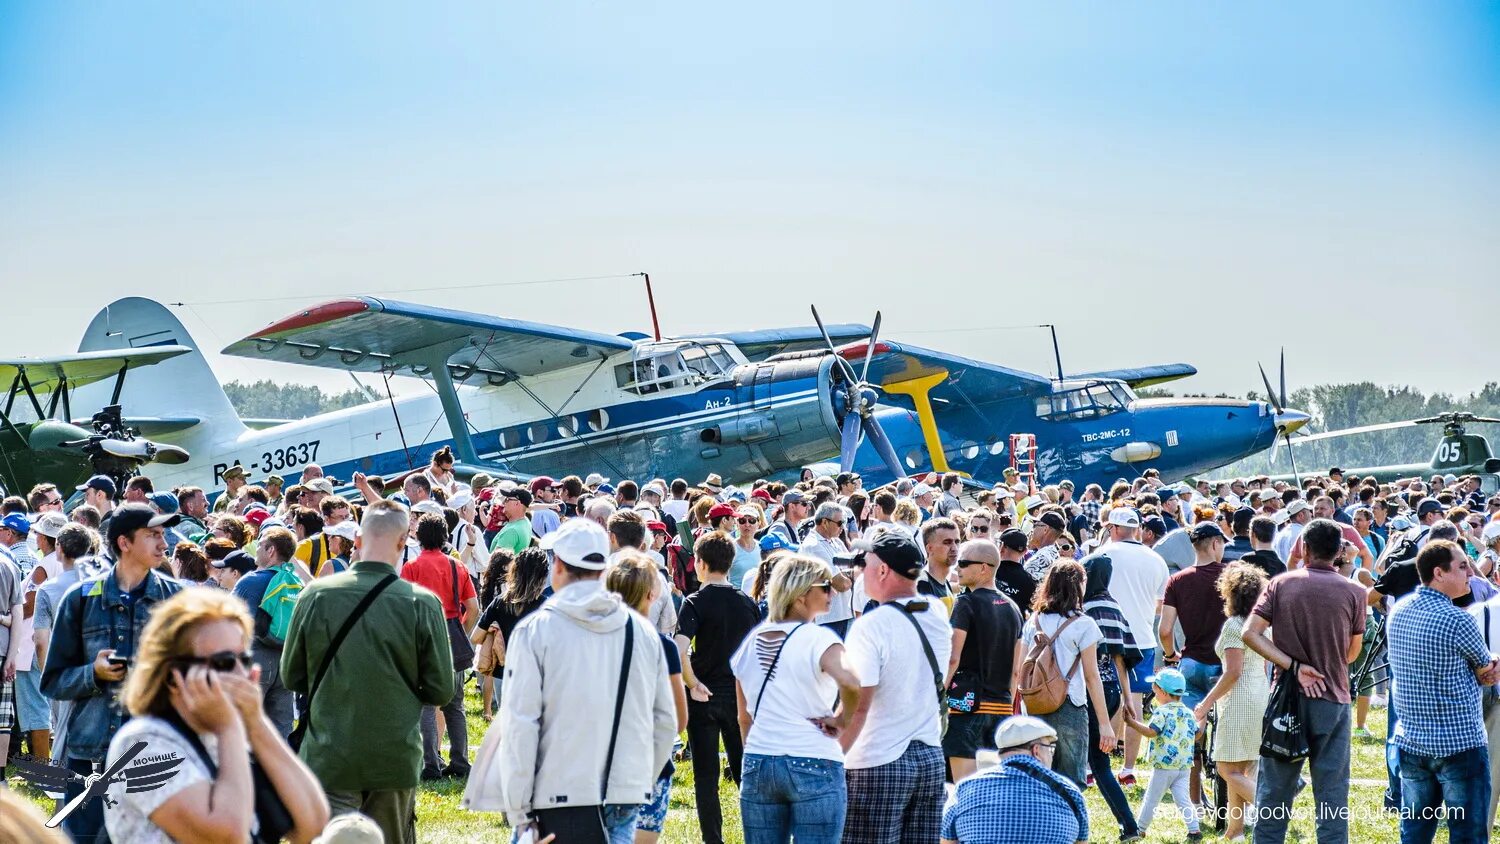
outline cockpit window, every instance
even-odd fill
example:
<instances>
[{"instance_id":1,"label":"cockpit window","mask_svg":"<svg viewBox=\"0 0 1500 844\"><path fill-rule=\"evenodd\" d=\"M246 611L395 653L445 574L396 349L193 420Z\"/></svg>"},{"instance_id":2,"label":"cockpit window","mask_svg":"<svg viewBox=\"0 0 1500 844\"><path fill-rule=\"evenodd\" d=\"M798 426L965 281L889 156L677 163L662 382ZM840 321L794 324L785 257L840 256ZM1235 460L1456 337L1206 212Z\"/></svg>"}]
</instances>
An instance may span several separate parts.
<instances>
[{"instance_id":1,"label":"cockpit window","mask_svg":"<svg viewBox=\"0 0 1500 844\"><path fill-rule=\"evenodd\" d=\"M615 366L617 386L641 394L654 393L685 388L694 389L710 383L731 377L731 372L738 362L732 353L722 344L691 341L670 341L662 343L641 345L636 348L631 362Z\"/></svg>"},{"instance_id":2,"label":"cockpit window","mask_svg":"<svg viewBox=\"0 0 1500 844\"><path fill-rule=\"evenodd\" d=\"M1036 413L1039 418L1056 420L1097 418L1124 410L1135 397L1126 385L1117 381L1094 381L1090 382L1062 382L1055 385L1051 394L1036 399Z\"/></svg>"}]
</instances>

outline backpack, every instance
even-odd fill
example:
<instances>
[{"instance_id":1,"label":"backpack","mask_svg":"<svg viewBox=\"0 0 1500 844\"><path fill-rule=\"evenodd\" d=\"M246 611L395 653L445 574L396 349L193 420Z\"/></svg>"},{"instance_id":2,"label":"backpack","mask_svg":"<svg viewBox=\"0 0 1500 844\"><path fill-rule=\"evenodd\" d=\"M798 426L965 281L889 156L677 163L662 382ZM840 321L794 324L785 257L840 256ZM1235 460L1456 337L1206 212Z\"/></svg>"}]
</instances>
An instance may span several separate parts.
<instances>
[{"instance_id":1,"label":"backpack","mask_svg":"<svg viewBox=\"0 0 1500 844\"><path fill-rule=\"evenodd\" d=\"M304 586L293 565L289 562L274 568L275 573L268 584L258 608L270 617L268 635L277 642L284 642L286 637L295 603Z\"/></svg>"},{"instance_id":2,"label":"backpack","mask_svg":"<svg viewBox=\"0 0 1500 844\"><path fill-rule=\"evenodd\" d=\"M1419 552L1418 542L1430 532L1430 526L1424 526L1419 529L1406 531L1395 539L1387 542L1385 549L1379 557L1377 569L1383 571L1387 569L1393 564L1415 559Z\"/></svg>"},{"instance_id":3,"label":"backpack","mask_svg":"<svg viewBox=\"0 0 1500 844\"><path fill-rule=\"evenodd\" d=\"M1044 635L1039 625L1031 648L1026 655L1021 668L1019 690L1028 715L1043 715L1056 712L1068 698L1069 685L1081 662L1082 652L1077 656L1066 674L1061 671L1053 645L1067 627L1081 617L1081 612L1063 621L1051 636Z\"/></svg>"}]
</instances>

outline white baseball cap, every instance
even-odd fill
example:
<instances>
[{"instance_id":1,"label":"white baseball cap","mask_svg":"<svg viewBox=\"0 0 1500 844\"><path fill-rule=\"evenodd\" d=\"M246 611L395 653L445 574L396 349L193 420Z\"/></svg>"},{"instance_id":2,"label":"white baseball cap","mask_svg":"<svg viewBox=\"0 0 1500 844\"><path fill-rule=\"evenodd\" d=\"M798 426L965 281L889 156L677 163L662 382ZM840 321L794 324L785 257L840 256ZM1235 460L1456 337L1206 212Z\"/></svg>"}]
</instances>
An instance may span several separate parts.
<instances>
[{"instance_id":1,"label":"white baseball cap","mask_svg":"<svg viewBox=\"0 0 1500 844\"><path fill-rule=\"evenodd\" d=\"M443 515L443 507L436 501L432 499L427 499L412 506L410 509L412 513L429 514L427 513Z\"/></svg>"},{"instance_id":2,"label":"white baseball cap","mask_svg":"<svg viewBox=\"0 0 1500 844\"><path fill-rule=\"evenodd\" d=\"M322 533L326 536L331 536L343 538L351 542L355 540L359 532L358 527L351 518L334 525L325 527Z\"/></svg>"},{"instance_id":3,"label":"white baseball cap","mask_svg":"<svg viewBox=\"0 0 1500 844\"><path fill-rule=\"evenodd\" d=\"M585 482L585 486L594 487L608 483L610 479L598 473L591 473L586 476Z\"/></svg>"},{"instance_id":4,"label":"white baseball cap","mask_svg":"<svg viewBox=\"0 0 1500 844\"><path fill-rule=\"evenodd\" d=\"M304 489L325 494L334 494L334 489L333 484L325 477L320 477L311 480L303 484Z\"/></svg>"},{"instance_id":5,"label":"white baseball cap","mask_svg":"<svg viewBox=\"0 0 1500 844\"><path fill-rule=\"evenodd\" d=\"M606 569L609 550L609 541L604 529L591 519L583 518L571 518L555 530L540 539L540 548L551 551L565 563L579 568L600 571Z\"/></svg>"},{"instance_id":6,"label":"white baseball cap","mask_svg":"<svg viewBox=\"0 0 1500 844\"><path fill-rule=\"evenodd\" d=\"M57 538L61 531L69 522L68 518L59 512L48 512L33 521L31 527L35 532L53 539Z\"/></svg>"},{"instance_id":7,"label":"white baseball cap","mask_svg":"<svg viewBox=\"0 0 1500 844\"><path fill-rule=\"evenodd\" d=\"M1489 521L1483 528L1481 535L1481 541L1485 544L1490 544L1500 537L1500 521ZM47 514L50 516L55 514Z\"/></svg>"},{"instance_id":8,"label":"white baseball cap","mask_svg":"<svg viewBox=\"0 0 1500 844\"><path fill-rule=\"evenodd\" d=\"M1141 522L1139 513L1133 508L1121 506L1110 509L1107 521L1109 525L1134 528L1140 527Z\"/></svg>"},{"instance_id":9,"label":"white baseball cap","mask_svg":"<svg viewBox=\"0 0 1500 844\"><path fill-rule=\"evenodd\" d=\"M932 487L925 483L918 483L912 490L911 495L914 499L934 492L935 491Z\"/></svg>"}]
</instances>

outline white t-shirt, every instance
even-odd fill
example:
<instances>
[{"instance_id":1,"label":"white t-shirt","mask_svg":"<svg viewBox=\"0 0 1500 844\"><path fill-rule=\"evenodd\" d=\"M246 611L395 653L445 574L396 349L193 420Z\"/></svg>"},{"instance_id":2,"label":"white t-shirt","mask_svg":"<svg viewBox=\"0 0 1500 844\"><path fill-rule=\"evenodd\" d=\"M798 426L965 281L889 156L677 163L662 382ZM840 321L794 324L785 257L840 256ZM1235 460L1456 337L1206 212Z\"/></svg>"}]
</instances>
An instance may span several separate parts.
<instances>
[{"instance_id":1,"label":"white t-shirt","mask_svg":"<svg viewBox=\"0 0 1500 844\"><path fill-rule=\"evenodd\" d=\"M1156 631L1157 605L1164 595L1169 573L1165 562L1160 555L1136 541L1108 543L1095 553L1110 555L1113 571L1109 591L1119 605L1139 648L1143 650L1158 647Z\"/></svg>"},{"instance_id":2,"label":"white t-shirt","mask_svg":"<svg viewBox=\"0 0 1500 844\"><path fill-rule=\"evenodd\" d=\"M862 614L850 627L846 643L850 665L863 687L877 686L865 724L846 757L845 769L873 768L897 760L913 740L935 747L942 745L933 672L917 634L900 609L882 607ZM945 605L924 595L898 599L900 603L923 601L929 609L912 615L919 622L934 653L940 672L946 670L951 651L951 630Z\"/></svg>"},{"instance_id":3,"label":"white t-shirt","mask_svg":"<svg viewBox=\"0 0 1500 844\"><path fill-rule=\"evenodd\" d=\"M680 522L684 521L687 517L689 510L690 502L685 499L670 498L663 501L661 509L663 513L671 516L675 521Z\"/></svg>"},{"instance_id":4,"label":"white t-shirt","mask_svg":"<svg viewBox=\"0 0 1500 844\"><path fill-rule=\"evenodd\" d=\"M807 536L798 549L800 553L812 556L834 565L834 555L846 553L848 549L839 538L826 539L814 531ZM829 610L815 618L817 624L825 624L854 618L854 607L851 592L847 590L843 592L834 591L831 595Z\"/></svg>"},{"instance_id":5,"label":"white t-shirt","mask_svg":"<svg viewBox=\"0 0 1500 844\"><path fill-rule=\"evenodd\" d=\"M1055 657L1060 670L1066 675L1083 649L1096 644L1102 639L1102 633L1096 622L1085 614L1080 614L1053 644ZM1066 619L1062 616L1052 613L1037 613L1027 620L1022 632L1023 652L1030 652L1037 631L1051 637ZM1069 700L1075 705L1087 705L1086 667L1081 663L1069 682Z\"/></svg>"},{"instance_id":6,"label":"white t-shirt","mask_svg":"<svg viewBox=\"0 0 1500 844\"><path fill-rule=\"evenodd\" d=\"M837 683L820 669L820 661L829 648L840 643L836 634L823 626L793 622L762 623L747 636L731 659L731 668L744 693L747 708L755 715L745 747L746 753L774 756L794 756L843 761L843 754L837 740L826 736L807 719L831 715L838 693ZM766 672L778 650L782 650L771 679L766 681ZM778 630L784 635L761 637Z\"/></svg>"},{"instance_id":7,"label":"white t-shirt","mask_svg":"<svg viewBox=\"0 0 1500 844\"><path fill-rule=\"evenodd\" d=\"M1496 597L1483 602L1472 604L1465 609L1474 617L1486 645L1492 653L1500 653L1500 597ZM1486 630L1485 617L1486 608L1489 612L1489 624Z\"/></svg>"},{"instance_id":8,"label":"white t-shirt","mask_svg":"<svg viewBox=\"0 0 1500 844\"><path fill-rule=\"evenodd\" d=\"M192 745L169 723L153 716L140 716L127 721L111 739L106 766L111 765L137 742L146 742L146 747L132 759L121 772L127 779L118 779L108 787L108 797L115 803L103 811L110 840L135 844L169 844L173 839L149 820L151 814L183 790L200 782L212 781L213 777ZM128 778L143 774L148 770L155 772L152 782L168 777L157 787L132 793L128 789ZM217 736L208 735L199 737L211 759L218 763ZM172 761L177 761L174 773L167 777ZM252 819L252 833L258 830L258 822Z\"/></svg>"},{"instance_id":9,"label":"white t-shirt","mask_svg":"<svg viewBox=\"0 0 1500 844\"><path fill-rule=\"evenodd\" d=\"M33 669L36 653L34 634L34 617L25 617L23 611L23 617L14 625L15 635L20 637L20 646L17 659L17 671L29 671ZM23 595L38 592L46 581L57 577L63 566L54 553L50 553L38 561L37 567L46 572L46 580L40 585L33 581L36 569L24 577Z\"/></svg>"},{"instance_id":10,"label":"white t-shirt","mask_svg":"<svg viewBox=\"0 0 1500 844\"><path fill-rule=\"evenodd\" d=\"M1298 537L1305 525L1300 523L1289 522L1278 532L1274 540L1274 549L1283 561L1290 559L1291 551Z\"/></svg>"}]
</instances>

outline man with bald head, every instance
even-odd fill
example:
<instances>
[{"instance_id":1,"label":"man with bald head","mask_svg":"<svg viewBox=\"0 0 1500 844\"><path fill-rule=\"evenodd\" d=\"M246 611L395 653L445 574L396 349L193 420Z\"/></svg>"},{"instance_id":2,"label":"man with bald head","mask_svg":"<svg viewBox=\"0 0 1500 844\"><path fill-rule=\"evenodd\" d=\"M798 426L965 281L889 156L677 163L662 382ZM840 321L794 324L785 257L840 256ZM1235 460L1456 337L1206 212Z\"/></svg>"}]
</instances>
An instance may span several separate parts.
<instances>
[{"instance_id":1,"label":"man with bald head","mask_svg":"<svg viewBox=\"0 0 1500 844\"><path fill-rule=\"evenodd\" d=\"M991 740L999 721L1012 714L1012 690L1016 688L1014 675L1022 663L1020 636L1023 622L1019 607L996 589L996 573L1001 561L999 546L985 538L962 543L956 556L959 584L967 589L955 599L952 617L952 649L946 676L950 708L949 729L943 740L944 753L948 758L955 782L974 772L979 747L993 747Z\"/></svg>"}]
</instances>

